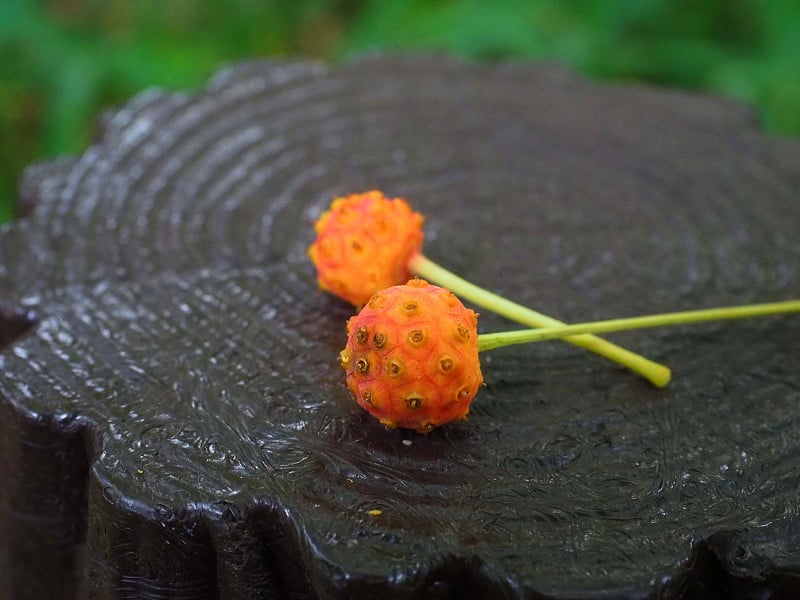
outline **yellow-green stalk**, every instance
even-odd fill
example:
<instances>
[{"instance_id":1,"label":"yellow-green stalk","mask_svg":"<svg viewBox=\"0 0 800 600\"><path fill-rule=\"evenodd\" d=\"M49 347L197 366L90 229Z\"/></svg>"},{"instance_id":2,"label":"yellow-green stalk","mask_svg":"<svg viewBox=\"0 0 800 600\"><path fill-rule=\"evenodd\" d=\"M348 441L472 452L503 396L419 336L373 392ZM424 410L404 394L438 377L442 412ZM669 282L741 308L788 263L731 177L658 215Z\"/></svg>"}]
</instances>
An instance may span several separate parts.
<instances>
[{"instance_id":1,"label":"yellow-green stalk","mask_svg":"<svg viewBox=\"0 0 800 600\"><path fill-rule=\"evenodd\" d=\"M573 340L572 336L599 333L610 333L618 331L680 325L712 321L738 319L782 314L800 311L800 299L779 302L722 307L615 319L534 329L529 329L479 335L478 347L480 352L510 345L557 339L566 339Z\"/></svg>"},{"instance_id":2,"label":"yellow-green stalk","mask_svg":"<svg viewBox=\"0 0 800 600\"><path fill-rule=\"evenodd\" d=\"M449 289L463 299L521 324L533 327L560 328L567 325L558 320L516 303L473 284L438 265L418 252L410 261L409 265L412 273ZM671 372L669 368L586 332L575 331L571 334L559 336L555 335L549 339L563 338L568 342L601 355L626 367L641 375L658 387L665 387L671 379Z\"/></svg>"}]
</instances>

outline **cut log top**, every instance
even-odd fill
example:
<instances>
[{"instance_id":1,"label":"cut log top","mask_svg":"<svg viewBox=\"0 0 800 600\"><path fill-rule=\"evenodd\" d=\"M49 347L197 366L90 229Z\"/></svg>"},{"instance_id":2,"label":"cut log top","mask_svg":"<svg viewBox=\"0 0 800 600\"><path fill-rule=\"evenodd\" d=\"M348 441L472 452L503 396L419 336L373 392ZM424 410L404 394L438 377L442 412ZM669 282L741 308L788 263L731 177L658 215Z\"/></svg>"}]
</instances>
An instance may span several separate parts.
<instances>
[{"instance_id":1,"label":"cut log top","mask_svg":"<svg viewBox=\"0 0 800 600\"><path fill-rule=\"evenodd\" d=\"M438 58L378 58L334 68L303 62L253 62L226 69L196 94L143 93L101 120L99 140L81 156L30 167L20 187L26 217L0 232L0 574L0 597L136 596L249 598L450 595L672 597L738 581L742 592L798 588L797 462L800 458L800 320L788 317L618 335L629 348L672 367L676 378L664 391L577 349L556 343L496 351L484 359L485 384L468 419L424 435L383 428L350 400L336 361L351 308L318 290L305 252L313 237L312 223L335 195L375 188L406 198L426 216L426 254L469 279L569 322L800 296L800 143L764 136L748 111L719 99L642 87L593 84L555 67L518 64L486 66ZM484 313L481 330L508 329L509 323Z\"/></svg>"}]
</instances>

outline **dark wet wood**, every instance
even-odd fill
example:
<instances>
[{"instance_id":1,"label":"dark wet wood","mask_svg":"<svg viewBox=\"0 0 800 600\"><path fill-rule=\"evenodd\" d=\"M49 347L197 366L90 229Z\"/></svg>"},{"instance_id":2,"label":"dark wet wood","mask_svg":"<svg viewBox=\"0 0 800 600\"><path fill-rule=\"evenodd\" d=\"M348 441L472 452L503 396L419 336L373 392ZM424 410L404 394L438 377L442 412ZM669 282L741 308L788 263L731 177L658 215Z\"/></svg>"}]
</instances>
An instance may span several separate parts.
<instances>
[{"instance_id":1,"label":"dark wet wood","mask_svg":"<svg viewBox=\"0 0 800 600\"><path fill-rule=\"evenodd\" d=\"M331 69L307 63L250 63L222 72L202 91L186 95L146 92L102 119L100 141L81 156L31 168L22 184L26 218L0 234L0 497L0 598L109 598L500 597L763 597L769 592L800 595L800 520L797 509L800 450L800 320L792 316L617 335L614 340L674 368L674 382L664 391L599 358L560 342L502 349L483 358L486 386L476 398L470 419L424 435L383 429L350 400L335 360L351 308L317 290L306 254L314 220L334 195L376 187L407 198L426 215L426 254L461 275L567 321L800 297L800 144L763 135L747 110L717 99L633 86L596 85L557 68L525 65L479 66L441 59L378 59ZM504 320L484 313L481 330L508 328Z\"/></svg>"}]
</instances>

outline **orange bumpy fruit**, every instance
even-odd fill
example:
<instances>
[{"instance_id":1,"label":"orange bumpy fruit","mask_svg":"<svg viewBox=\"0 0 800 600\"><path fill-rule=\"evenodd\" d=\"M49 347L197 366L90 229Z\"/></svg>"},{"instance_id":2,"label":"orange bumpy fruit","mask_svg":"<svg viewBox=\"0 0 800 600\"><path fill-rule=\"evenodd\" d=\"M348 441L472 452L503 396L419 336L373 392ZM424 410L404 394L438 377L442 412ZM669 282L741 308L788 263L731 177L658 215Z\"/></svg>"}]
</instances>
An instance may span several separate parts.
<instances>
[{"instance_id":1,"label":"orange bumpy fruit","mask_svg":"<svg viewBox=\"0 0 800 600\"><path fill-rule=\"evenodd\" d=\"M363 306L377 290L392 286L410 279L409 260L421 250L424 236L422 229L423 216L411 209L407 202L401 198L389 199L378 190L335 198L330 208L314 223L317 237L308 252L317 269L318 283L321 288L348 301L358 307Z\"/></svg>"},{"instance_id":2,"label":"orange bumpy fruit","mask_svg":"<svg viewBox=\"0 0 800 600\"><path fill-rule=\"evenodd\" d=\"M471 402L483 381L478 356L477 314L465 307L452 292L419 279L413 279L406 284L385 289L374 294L363 309L347 323L348 340L338 359L345 370L347 384L357 403L387 426L409 428L424 433L453 420L466 418Z\"/></svg>"}]
</instances>

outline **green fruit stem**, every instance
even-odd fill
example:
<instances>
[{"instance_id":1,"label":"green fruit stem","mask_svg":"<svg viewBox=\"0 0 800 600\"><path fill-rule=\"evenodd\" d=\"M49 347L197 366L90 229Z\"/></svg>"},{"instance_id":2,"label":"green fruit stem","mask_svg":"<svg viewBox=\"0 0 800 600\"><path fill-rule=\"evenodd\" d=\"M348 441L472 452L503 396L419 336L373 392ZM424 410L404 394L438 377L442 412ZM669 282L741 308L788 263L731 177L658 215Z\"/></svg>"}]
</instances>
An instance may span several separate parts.
<instances>
[{"instance_id":1,"label":"green fruit stem","mask_svg":"<svg viewBox=\"0 0 800 600\"><path fill-rule=\"evenodd\" d=\"M626 330L681 325L709 321L737 319L781 314L800 311L800 299L780 302L714 308L599 321L548 328L533 329L487 334L480 334L479 339L479 351L489 350L509 345L563 338L577 334L598 333L607 333Z\"/></svg>"},{"instance_id":2,"label":"green fruit stem","mask_svg":"<svg viewBox=\"0 0 800 600\"><path fill-rule=\"evenodd\" d=\"M409 264L411 272L427 280L447 288L468 301L524 325L540 328L556 328L565 326L565 323L518 304L471 283L447 270L418 253L411 260ZM624 366L641 375L658 387L665 387L672 376L669 368L593 335L581 334L565 337L566 341L601 355Z\"/></svg>"}]
</instances>

